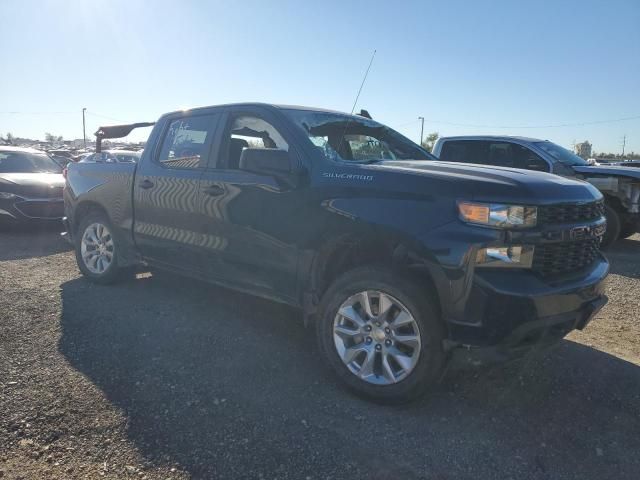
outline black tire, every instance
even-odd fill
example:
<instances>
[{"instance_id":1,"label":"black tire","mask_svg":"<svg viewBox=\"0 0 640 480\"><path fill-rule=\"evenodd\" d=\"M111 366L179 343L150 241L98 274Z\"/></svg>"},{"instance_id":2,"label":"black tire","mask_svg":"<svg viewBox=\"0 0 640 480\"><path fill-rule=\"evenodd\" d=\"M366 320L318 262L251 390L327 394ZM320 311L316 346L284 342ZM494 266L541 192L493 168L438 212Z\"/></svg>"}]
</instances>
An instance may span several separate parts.
<instances>
[{"instance_id":1,"label":"black tire","mask_svg":"<svg viewBox=\"0 0 640 480\"><path fill-rule=\"evenodd\" d=\"M602 242L602 247L605 248L613 244L620 237L621 229L621 223L619 215L611 206L605 204L605 214L607 225L605 233Z\"/></svg>"},{"instance_id":2,"label":"black tire","mask_svg":"<svg viewBox=\"0 0 640 480\"><path fill-rule=\"evenodd\" d=\"M372 266L358 268L341 275L330 287L322 298L316 325L316 331L319 348L327 362L346 386L358 395L380 403L402 403L410 401L423 394L439 380L446 362L446 357L442 344L446 333L434 303L424 283L384 267ZM396 383L377 385L366 381L353 374L339 356L333 337L333 325L338 309L348 298L361 291L378 290L392 296L403 304L417 322L421 343L419 356L416 364L407 376Z\"/></svg>"},{"instance_id":3,"label":"black tire","mask_svg":"<svg viewBox=\"0 0 640 480\"><path fill-rule=\"evenodd\" d=\"M622 225L621 230L619 236L619 238L628 238L638 233L636 225L633 223L627 223Z\"/></svg>"},{"instance_id":4,"label":"black tire","mask_svg":"<svg viewBox=\"0 0 640 480\"><path fill-rule=\"evenodd\" d=\"M120 275L120 269L118 265L118 244L117 240L113 234L114 229L106 215L99 211L91 211L84 215L80 220L75 236L75 253L78 266L83 275L92 282L98 284L111 284L117 281ZM101 273L96 273L91 271L82 259L81 246L82 238L87 228L94 223L98 223L104 225L112 235L113 245L113 257L111 262L107 268Z\"/></svg>"}]
</instances>

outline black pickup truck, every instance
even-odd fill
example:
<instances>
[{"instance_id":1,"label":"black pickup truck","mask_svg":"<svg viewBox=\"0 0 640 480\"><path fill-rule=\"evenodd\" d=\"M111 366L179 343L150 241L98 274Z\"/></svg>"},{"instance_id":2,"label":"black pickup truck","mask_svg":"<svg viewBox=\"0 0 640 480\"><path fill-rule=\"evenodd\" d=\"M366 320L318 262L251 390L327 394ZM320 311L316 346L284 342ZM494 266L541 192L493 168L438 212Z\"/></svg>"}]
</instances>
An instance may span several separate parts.
<instances>
[{"instance_id":1,"label":"black pickup truck","mask_svg":"<svg viewBox=\"0 0 640 480\"><path fill-rule=\"evenodd\" d=\"M609 267L599 248L605 225L602 194L590 184L539 172L434 161L430 154L393 130L366 117L316 109L260 104L236 104L167 113L155 124L139 164L78 163L68 166L64 193L67 235L75 245L78 267L87 278L97 283L112 283L125 268L142 262L299 307L306 322L315 324L321 354L340 378L357 393L382 402L411 400L435 382L452 352L475 349L504 356L563 338L571 329L582 329L606 302L602 287ZM126 134L134 125L101 128L99 138Z\"/></svg>"}]
</instances>

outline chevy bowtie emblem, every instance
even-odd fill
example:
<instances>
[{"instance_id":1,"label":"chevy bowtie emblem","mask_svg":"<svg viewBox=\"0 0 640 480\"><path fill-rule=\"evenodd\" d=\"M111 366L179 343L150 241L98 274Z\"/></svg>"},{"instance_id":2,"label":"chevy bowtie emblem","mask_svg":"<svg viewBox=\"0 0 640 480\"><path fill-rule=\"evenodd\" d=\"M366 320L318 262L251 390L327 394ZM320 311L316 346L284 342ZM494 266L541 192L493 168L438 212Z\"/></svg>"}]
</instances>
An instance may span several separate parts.
<instances>
[{"instance_id":1,"label":"chevy bowtie emblem","mask_svg":"<svg viewBox=\"0 0 640 480\"><path fill-rule=\"evenodd\" d=\"M571 240L579 240L596 237L603 235L606 227L605 225L599 225L595 226L587 226L575 227L570 230L570 234L569 236Z\"/></svg>"}]
</instances>

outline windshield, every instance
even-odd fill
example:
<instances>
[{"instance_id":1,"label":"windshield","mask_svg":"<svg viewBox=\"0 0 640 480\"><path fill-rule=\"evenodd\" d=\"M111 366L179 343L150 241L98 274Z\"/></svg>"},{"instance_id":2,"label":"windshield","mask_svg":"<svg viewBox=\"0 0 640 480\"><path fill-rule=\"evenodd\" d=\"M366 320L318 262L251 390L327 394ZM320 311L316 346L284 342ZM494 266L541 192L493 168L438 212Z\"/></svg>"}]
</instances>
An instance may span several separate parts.
<instances>
[{"instance_id":1,"label":"windshield","mask_svg":"<svg viewBox=\"0 0 640 480\"><path fill-rule=\"evenodd\" d=\"M536 142L535 145L543 150L553 157L557 161L569 166L585 166L589 164L586 161L577 155L566 149L558 145L548 141L541 142Z\"/></svg>"},{"instance_id":2,"label":"windshield","mask_svg":"<svg viewBox=\"0 0 640 480\"><path fill-rule=\"evenodd\" d=\"M62 167L48 156L44 154L14 151L0 151L0 173L62 173Z\"/></svg>"},{"instance_id":3,"label":"windshield","mask_svg":"<svg viewBox=\"0 0 640 480\"><path fill-rule=\"evenodd\" d=\"M285 109L284 113L303 129L313 144L329 159L367 163L376 161L391 160L431 160L435 158L408 139L392 129L367 118L351 116L344 114L320 112L307 110Z\"/></svg>"}]
</instances>

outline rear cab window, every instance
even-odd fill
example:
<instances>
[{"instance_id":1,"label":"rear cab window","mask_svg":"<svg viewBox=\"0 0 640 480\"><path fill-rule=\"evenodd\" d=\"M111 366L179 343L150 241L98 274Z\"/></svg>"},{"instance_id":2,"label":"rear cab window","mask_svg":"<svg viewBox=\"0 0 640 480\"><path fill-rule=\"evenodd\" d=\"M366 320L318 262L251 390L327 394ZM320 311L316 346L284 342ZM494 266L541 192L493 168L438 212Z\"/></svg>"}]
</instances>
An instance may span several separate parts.
<instances>
[{"instance_id":1,"label":"rear cab window","mask_svg":"<svg viewBox=\"0 0 640 480\"><path fill-rule=\"evenodd\" d=\"M463 140L457 141L445 141L442 147L439 159L443 161L467 163L484 164L488 164L488 142L483 141Z\"/></svg>"}]
</instances>

